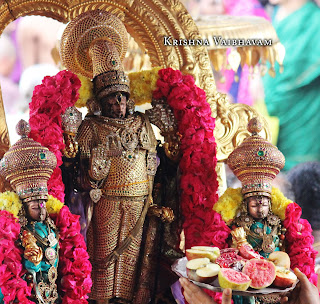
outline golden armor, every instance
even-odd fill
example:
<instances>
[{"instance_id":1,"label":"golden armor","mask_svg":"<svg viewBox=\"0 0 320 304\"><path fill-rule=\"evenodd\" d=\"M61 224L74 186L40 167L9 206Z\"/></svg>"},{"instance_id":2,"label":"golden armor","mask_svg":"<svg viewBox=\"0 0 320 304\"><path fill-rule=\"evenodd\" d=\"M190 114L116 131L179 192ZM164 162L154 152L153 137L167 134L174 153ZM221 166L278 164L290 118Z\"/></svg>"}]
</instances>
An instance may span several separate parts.
<instances>
[{"instance_id":1,"label":"golden armor","mask_svg":"<svg viewBox=\"0 0 320 304\"><path fill-rule=\"evenodd\" d=\"M61 42L61 56L65 66L74 72L93 78L93 86L94 100L90 100L90 108L95 107L98 111L90 111L79 127L75 140L78 144L80 156L81 180L80 191L89 191L91 200L88 210L87 221L88 226L87 239L88 249L93 267L92 274L93 286L90 298L98 303L112 300L118 302L132 303L134 294L135 280L142 236L142 229L152 197L153 178L157 170L156 141L148 117L140 113L132 113L128 110L132 101L128 99L130 94L129 79L123 70L122 62L127 48L127 33L123 24L118 18L109 13L97 10L83 13L70 22L64 32ZM163 218L170 218L170 212L164 211Z\"/></svg>"}]
</instances>

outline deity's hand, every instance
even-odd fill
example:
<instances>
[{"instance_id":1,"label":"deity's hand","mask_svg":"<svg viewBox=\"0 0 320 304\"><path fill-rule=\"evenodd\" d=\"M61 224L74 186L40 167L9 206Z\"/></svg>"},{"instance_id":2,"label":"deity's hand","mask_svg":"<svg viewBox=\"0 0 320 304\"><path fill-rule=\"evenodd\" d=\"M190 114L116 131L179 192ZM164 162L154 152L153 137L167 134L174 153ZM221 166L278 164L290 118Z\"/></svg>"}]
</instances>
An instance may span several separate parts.
<instances>
[{"instance_id":1,"label":"deity's hand","mask_svg":"<svg viewBox=\"0 0 320 304\"><path fill-rule=\"evenodd\" d=\"M25 249L24 254L24 258L28 260L36 265L37 265L41 262L43 258L43 254L42 249L38 247L39 248L35 248L33 247L29 246Z\"/></svg>"},{"instance_id":2,"label":"deity's hand","mask_svg":"<svg viewBox=\"0 0 320 304\"><path fill-rule=\"evenodd\" d=\"M37 265L42 261L43 257L43 252L41 248L36 244L36 240L33 234L28 231L24 230L22 234L22 246L25 248L24 253L24 258Z\"/></svg>"},{"instance_id":3,"label":"deity's hand","mask_svg":"<svg viewBox=\"0 0 320 304\"><path fill-rule=\"evenodd\" d=\"M66 109L65 113L61 115L62 125L62 127L64 131L63 137L64 137L65 148L63 152L66 157L69 158L73 158L76 156L78 149L78 145L76 141L75 140L75 136L80 125L82 121L82 117L81 112L79 112L74 106Z\"/></svg>"},{"instance_id":4,"label":"deity's hand","mask_svg":"<svg viewBox=\"0 0 320 304\"><path fill-rule=\"evenodd\" d=\"M97 181L98 181L102 180L107 177L111 165L111 161L110 157L107 156L107 147L104 145L98 145L97 147L93 148L91 152L90 167L89 174L91 178Z\"/></svg>"},{"instance_id":5,"label":"deity's hand","mask_svg":"<svg viewBox=\"0 0 320 304\"><path fill-rule=\"evenodd\" d=\"M162 223L163 222L171 223L174 219L174 214L172 209L168 207L160 207L156 205L152 205L149 207L148 214L150 216L155 216L161 219Z\"/></svg>"},{"instance_id":6,"label":"deity's hand","mask_svg":"<svg viewBox=\"0 0 320 304\"><path fill-rule=\"evenodd\" d=\"M145 112L149 119L151 123L157 126L161 130L161 134L164 138L165 142L163 146L167 157L175 162L179 161L181 156L180 149L180 141L181 135L175 131L177 128L177 122L172 109L164 99L157 100L153 99L152 102L152 109L148 110Z\"/></svg>"},{"instance_id":7,"label":"deity's hand","mask_svg":"<svg viewBox=\"0 0 320 304\"><path fill-rule=\"evenodd\" d=\"M61 116L62 125L64 132L74 135L76 134L78 129L81 124L82 120L82 115L80 111L78 111L76 107L72 106L73 107L68 107L65 112Z\"/></svg>"}]
</instances>

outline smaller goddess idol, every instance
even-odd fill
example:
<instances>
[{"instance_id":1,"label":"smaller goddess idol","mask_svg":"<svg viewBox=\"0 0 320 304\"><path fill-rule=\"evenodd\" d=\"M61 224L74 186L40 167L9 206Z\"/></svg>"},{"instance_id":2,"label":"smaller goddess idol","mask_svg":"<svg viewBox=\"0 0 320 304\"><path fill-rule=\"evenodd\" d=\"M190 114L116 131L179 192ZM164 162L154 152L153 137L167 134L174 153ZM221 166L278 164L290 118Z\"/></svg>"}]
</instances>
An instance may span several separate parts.
<instances>
[{"instance_id":1,"label":"smaller goddess idol","mask_svg":"<svg viewBox=\"0 0 320 304\"><path fill-rule=\"evenodd\" d=\"M91 266L83 237L80 233L80 225L77 216L71 214L68 208L58 200L48 194L47 182L56 166L57 161L55 155L37 142L27 137L30 130L29 124L22 120L17 124L17 133L23 137L7 151L0 162L0 174L9 181L15 192L0 193L0 303L39 303L43 304L64 303L86 303L91 286Z\"/></svg>"}]
</instances>

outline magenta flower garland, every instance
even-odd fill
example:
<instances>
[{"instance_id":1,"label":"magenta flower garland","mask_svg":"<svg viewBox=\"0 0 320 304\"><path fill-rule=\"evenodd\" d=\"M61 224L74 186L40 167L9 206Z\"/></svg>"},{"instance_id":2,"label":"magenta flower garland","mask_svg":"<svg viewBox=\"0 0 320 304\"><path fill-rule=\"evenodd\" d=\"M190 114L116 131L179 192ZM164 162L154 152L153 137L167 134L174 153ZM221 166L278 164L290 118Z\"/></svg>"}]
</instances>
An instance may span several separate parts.
<instances>
[{"instance_id":1,"label":"magenta flower garland","mask_svg":"<svg viewBox=\"0 0 320 304\"><path fill-rule=\"evenodd\" d=\"M60 167L62 163L62 151L64 150L65 146L63 139L63 132L62 128L61 115L65 112L67 108L73 106L79 97L79 91L81 83L78 77L71 72L64 70L58 73L54 76L48 76L44 78L41 84L35 87L33 94L32 100L29 105L30 113L29 123L31 128L31 131L29 136L47 148L57 156L57 166L48 182L48 189L49 193L64 203L64 185L62 181L61 171Z\"/></svg>"}]
</instances>

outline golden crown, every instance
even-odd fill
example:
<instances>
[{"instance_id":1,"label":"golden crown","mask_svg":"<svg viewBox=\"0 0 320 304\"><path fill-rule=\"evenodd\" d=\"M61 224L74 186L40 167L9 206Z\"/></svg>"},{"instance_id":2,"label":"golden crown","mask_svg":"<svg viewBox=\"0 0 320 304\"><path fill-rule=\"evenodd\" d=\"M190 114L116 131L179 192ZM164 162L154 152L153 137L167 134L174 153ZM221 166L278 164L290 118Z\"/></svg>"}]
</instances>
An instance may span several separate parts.
<instances>
[{"instance_id":1,"label":"golden crown","mask_svg":"<svg viewBox=\"0 0 320 304\"><path fill-rule=\"evenodd\" d=\"M30 126L26 121L20 120L16 128L18 133L21 137L4 155L0 162L0 174L8 181L19 196L24 202L30 201L34 199L47 199L48 192L47 183L51 175L57 164L57 160L55 155L45 147L41 146L41 144L26 136L30 133Z\"/></svg>"},{"instance_id":2,"label":"golden crown","mask_svg":"<svg viewBox=\"0 0 320 304\"><path fill-rule=\"evenodd\" d=\"M78 16L69 23L62 36L60 48L61 58L65 67L75 73L78 73L91 79L98 78L106 72L108 76L103 76L103 86L97 89L105 88L110 93L121 91L129 93L129 79L124 72L122 62L125 56L128 45L128 34L124 25L119 18L105 11L98 10L88 11Z\"/></svg>"},{"instance_id":3,"label":"golden crown","mask_svg":"<svg viewBox=\"0 0 320 304\"><path fill-rule=\"evenodd\" d=\"M230 168L242 183L242 192L245 197L256 195L260 195L271 196L272 181L284 166L285 162L285 158L278 148L257 134L262 130L262 126L256 117L248 122L248 131L253 134L244 140L229 156L227 160L227 163Z\"/></svg>"}]
</instances>

